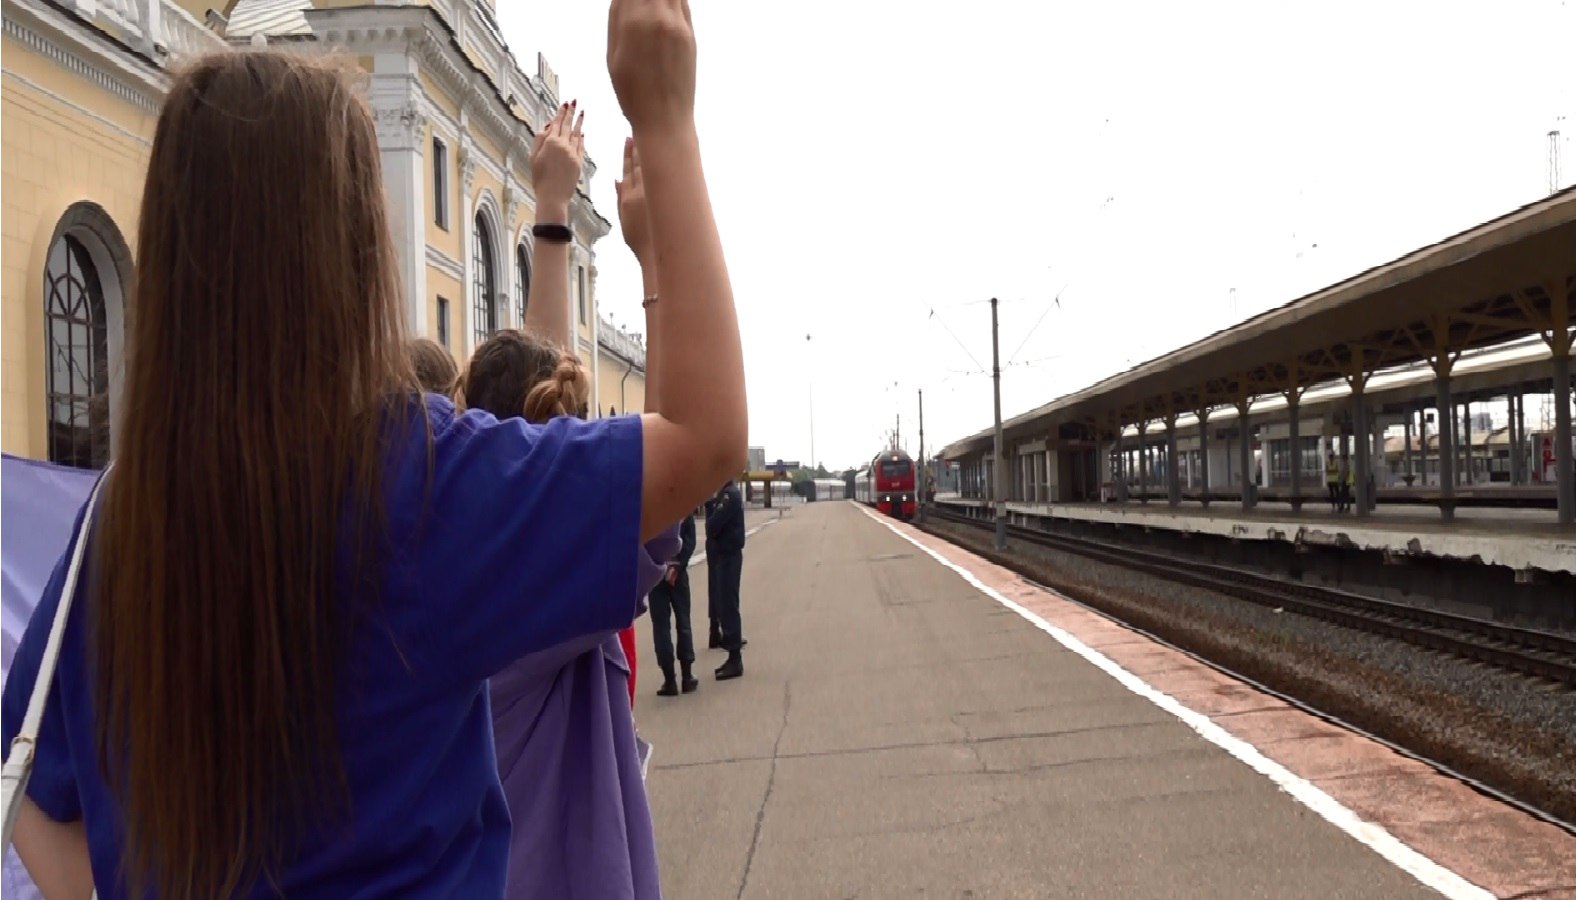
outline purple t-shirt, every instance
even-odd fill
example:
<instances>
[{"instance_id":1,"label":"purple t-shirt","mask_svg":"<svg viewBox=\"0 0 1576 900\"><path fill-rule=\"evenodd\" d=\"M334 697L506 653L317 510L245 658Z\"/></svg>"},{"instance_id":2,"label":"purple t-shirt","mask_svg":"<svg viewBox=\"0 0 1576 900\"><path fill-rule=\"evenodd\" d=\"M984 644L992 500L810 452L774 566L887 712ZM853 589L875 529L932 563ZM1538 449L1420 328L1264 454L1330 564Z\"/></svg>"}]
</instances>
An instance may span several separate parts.
<instances>
[{"instance_id":1,"label":"purple t-shirt","mask_svg":"<svg viewBox=\"0 0 1576 900\"><path fill-rule=\"evenodd\" d=\"M499 771L512 824L507 900L578 900L656 900L661 896L654 833L637 751L627 683L629 667L616 631L574 640L520 659L491 678L490 691ZM658 583L681 544L678 524L647 543L637 563L636 589L641 600Z\"/></svg>"},{"instance_id":2,"label":"purple t-shirt","mask_svg":"<svg viewBox=\"0 0 1576 900\"><path fill-rule=\"evenodd\" d=\"M350 822L295 836L301 849L277 874L277 894L304 899L498 897L504 893L511 827L499 781L486 679L521 657L629 626L636 613L637 569L645 557L639 537L643 443L639 417L618 417L588 422L563 416L541 427L473 411L458 415L446 400L430 396L392 436L386 515L393 552L384 559L384 586L369 626L357 628L348 640L339 707L340 750L350 793ZM88 604L79 596L69 615L26 794L55 822L84 821L99 898L123 898L120 801L103 780L98 761L87 639ZM63 589L64 558L47 583L11 663L3 694L3 745L9 745L21 721ZM259 881L249 896L272 897L276 890ZM423 413L430 423L431 457L419 418ZM341 575L347 599L354 602L347 565Z\"/></svg>"}]
</instances>

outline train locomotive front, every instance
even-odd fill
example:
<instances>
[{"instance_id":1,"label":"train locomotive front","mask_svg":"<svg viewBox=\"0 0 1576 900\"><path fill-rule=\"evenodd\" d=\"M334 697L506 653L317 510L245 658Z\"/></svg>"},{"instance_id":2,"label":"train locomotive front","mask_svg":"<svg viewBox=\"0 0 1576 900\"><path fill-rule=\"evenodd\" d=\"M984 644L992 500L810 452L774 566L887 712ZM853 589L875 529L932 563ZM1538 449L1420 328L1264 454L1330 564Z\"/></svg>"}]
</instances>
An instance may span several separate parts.
<instances>
[{"instance_id":1,"label":"train locomotive front","mask_svg":"<svg viewBox=\"0 0 1576 900\"><path fill-rule=\"evenodd\" d=\"M889 450L874 458L869 468L857 474L855 480L855 499L875 508L884 514L905 520L912 518L917 511L916 468L912 459L903 450Z\"/></svg>"}]
</instances>

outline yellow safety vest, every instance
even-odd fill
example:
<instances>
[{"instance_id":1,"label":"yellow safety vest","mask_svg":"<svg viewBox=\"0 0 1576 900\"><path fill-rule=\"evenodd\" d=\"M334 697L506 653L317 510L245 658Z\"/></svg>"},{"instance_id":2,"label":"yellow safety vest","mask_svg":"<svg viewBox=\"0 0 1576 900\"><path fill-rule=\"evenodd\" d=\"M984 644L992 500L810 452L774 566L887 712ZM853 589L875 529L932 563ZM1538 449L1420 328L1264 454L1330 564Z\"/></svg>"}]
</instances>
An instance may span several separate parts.
<instances>
[{"instance_id":1,"label":"yellow safety vest","mask_svg":"<svg viewBox=\"0 0 1576 900\"><path fill-rule=\"evenodd\" d=\"M1326 480L1330 483L1337 483L1339 479L1338 476L1338 466L1336 460L1332 459L1327 462L1326 473Z\"/></svg>"}]
</instances>

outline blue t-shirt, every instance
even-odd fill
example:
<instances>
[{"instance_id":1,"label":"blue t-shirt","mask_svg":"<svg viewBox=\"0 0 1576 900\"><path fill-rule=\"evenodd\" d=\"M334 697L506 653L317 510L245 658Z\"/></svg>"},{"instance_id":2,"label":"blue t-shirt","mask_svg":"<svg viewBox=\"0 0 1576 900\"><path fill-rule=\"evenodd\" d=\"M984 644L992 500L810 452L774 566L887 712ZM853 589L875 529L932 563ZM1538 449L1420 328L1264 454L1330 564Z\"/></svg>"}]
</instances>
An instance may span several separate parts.
<instances>
[{"instance_id":1,"label":"blue t-shirt","mask_svg":"<svg viewBox=\"0 0 1576 900\"><path fill-rule=\"evenodd\" d=\"M636 615L642 456L641 419L630 415L589 422L564 416L542 427L474 411L458 415L447 401L429 395L426 408L434 436L431 483L418 420L385 480L390 538L407 551L388 561L373 620L353 633L344 670L359 674L340 694L340 744L352 800L350 829L307 838L304 852L280 874L279 889L291 898L500 897L504 890L510 826L496 766L486 679L511 661L572 639L626 628ZM86 667L87 591L78 589L42 725L28 795L53 820L85 822L95 880L101 899L125 896L118 878L121 816L98 768L90 676ZM4 745L8 746L21 724L63 585L68 550L53 575L17 651L4 692ZM253 896L273 895L261 882Z\"/></svg>"}]
</instances>

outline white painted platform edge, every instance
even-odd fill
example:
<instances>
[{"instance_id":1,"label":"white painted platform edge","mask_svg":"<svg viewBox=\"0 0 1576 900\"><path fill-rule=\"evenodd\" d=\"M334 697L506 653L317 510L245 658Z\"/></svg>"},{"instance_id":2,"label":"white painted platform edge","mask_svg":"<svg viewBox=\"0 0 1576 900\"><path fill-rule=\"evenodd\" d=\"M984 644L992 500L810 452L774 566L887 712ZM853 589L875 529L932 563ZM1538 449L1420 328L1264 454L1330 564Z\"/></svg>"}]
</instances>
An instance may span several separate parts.
<instances>
[{"instance_id":1,"label":"white painted platform edge","mask_svg":"<svg viewBox=\"0 0 1576 900\"><path fill-rule=\"evenodd\" d=\"M1236 519L1223 515L1209 517L1167 512L1129 512L1118 510L1057 508L1042 510L1007 505L1010 515L1058 518L1211 535L1248 540L1270 540L1324 546L1352 546L1366 550L1385 551L1405 555L1429 555L1443 558L1475 560L1516 570L1531 569L1576 574L1576 535L1549 537L1523 534L1491 535L1488 528L1450 532L1435 532L1399 526L1385 528L1361 526L1357 521L1337 523L1271 519Z\"/></svg>"},{"instance_id":2,"label":"white painted platform edge","mask_svg":"<svg viewBox=\"0 0 1576 900\"><path fill-rule=\"evenodd\" d=\"M1453 900L1494 900L1494 895L1416 851L1376 823L1366 821L1319 788L1268 757L1251 744L1227 732L1208 717L1180 703L1062 629L984 584L972 573L944 557L880 515L860 506L861 511L951 570L983 594L1026 619L1061 644L1118 681L1124 687L1177 718L1207 740L1266 777L1299 802L1424 885Z\"/></svg>"}]
</instances>

